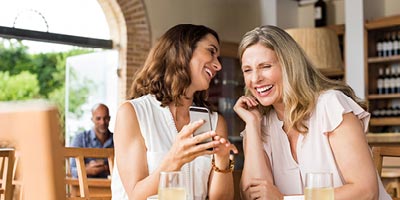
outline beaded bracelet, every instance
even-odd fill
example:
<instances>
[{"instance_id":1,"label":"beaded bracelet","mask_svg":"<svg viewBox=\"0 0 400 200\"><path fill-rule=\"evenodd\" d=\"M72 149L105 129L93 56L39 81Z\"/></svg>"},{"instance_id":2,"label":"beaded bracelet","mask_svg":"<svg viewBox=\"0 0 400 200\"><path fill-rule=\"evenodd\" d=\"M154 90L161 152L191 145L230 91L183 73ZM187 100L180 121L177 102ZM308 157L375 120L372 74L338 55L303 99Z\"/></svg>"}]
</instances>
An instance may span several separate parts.
<instances>
[{"instance_id":1,"label":"beaded bracelet","mask_svg":"<svg viewBox=\"0 0 400 200\"><path fill-rule=\"evenodd\" d=\"M215 160L213 156L212 161L212 169L216 172L225 173L229 173L233 172L234 168L235 160L234 162L233 158L231 159L230 157L229 161L229 165L227 169L219 169L215 164Z\"/></svg>"}]
</instances>

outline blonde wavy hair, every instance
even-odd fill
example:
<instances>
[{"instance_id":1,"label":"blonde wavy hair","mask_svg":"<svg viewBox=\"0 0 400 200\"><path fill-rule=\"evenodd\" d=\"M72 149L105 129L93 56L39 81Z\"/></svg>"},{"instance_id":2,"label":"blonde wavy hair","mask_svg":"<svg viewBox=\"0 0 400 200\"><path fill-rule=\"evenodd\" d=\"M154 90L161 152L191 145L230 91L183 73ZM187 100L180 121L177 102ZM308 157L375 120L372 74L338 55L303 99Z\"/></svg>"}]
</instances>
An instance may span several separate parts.
<instances>
[{"instance_id":1,"label":"blonde wavy hair","mask_svg":"<svg viewBox=\"0 0 400 200\"><path fill-rule=\"evenodd\" d=\"M316 105L317 100L321 92L328 90L339 90L359 104L362 108L367 109L366 102L357 97L351 87L350 87L342 81L332 80L327 78L319 72L311 62L303 50L287 32L277 27L268 25L255 28L244 35L240 43L238 51L240 58L242 58L243 52L252 45L260 44L274 51L282 68L282 73L283 89L282 96L285 107L284 114L284 122L287 123L289 129L293 129L303 134L308 132L307 122ZM258 106L261 112L267 115L273 106ZM246 87L246 95L251 95Z\"/></svg>"},{"instance_id":2,"label":"blonde wavy hair","mask_svg":"<svg viewBox=\"0 0 400 200\"><path fill-rule=\"evenodd\" d=\"M131 99L150 94L154 95L161 104L161 106L166 106L173 102L177 106L181 105L181 98L187 98L185 95L187 89L191 83L190 70L190 61L199 41L203 39L206 35L211 34L219 41L218 35L214 30L202 25L184 24L180 24L171 28L165 33L161 37L155 45L150 51L144 65L137 73L132 84L130 98ZM202 91L199 91L194 94L193 101L195 105L210 107L210 105L207 101L208 94L206 90Z\"/></svg>"}]
</instances>

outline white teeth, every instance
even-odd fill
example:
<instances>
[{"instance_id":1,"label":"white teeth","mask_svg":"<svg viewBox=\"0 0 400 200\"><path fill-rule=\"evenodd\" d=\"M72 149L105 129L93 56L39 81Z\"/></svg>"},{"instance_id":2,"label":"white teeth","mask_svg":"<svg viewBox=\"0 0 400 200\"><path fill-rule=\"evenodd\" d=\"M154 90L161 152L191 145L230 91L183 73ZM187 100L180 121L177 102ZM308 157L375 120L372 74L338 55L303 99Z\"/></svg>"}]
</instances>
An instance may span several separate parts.
<instances>
[{"instance_id":1,"label":"white teeth","mask_svg":"<svg viewBox=\"0 0 400 200\"><path fill-rule=\"evenodd\" d=\"M210 75L208 76L213 77L213 74L210 69L206 68L205 67L205 71Z\"/></svg>"},{"instance_id":2,"label":"white teeth","mask_svg":"<svg viewBox=\"0 0 400 200\"><path fill-rule=\"evenodd\" d=\"M267 91L271 89L272 87L272 85L268 86L267 86L256 88L255 88L258 93L262 93Z\"/></svg>"}]
</instances>

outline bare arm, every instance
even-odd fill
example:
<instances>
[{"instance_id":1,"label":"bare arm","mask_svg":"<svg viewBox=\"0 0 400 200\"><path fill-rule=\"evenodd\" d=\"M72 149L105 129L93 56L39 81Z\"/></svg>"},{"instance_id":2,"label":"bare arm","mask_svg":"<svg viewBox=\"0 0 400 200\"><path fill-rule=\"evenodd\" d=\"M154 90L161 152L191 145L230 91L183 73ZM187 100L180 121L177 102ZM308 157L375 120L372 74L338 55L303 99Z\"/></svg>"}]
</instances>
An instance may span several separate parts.
<instances>
[{"instance_id":1,"label":"bare arm","mask_svg":"<svg viewBox=\"0 0 400 200\"><path fill-rule=\"evenodd\" d=\"M209 193L209 200L220 199L224 199L228 200L230 199L234 199L234 194L233 173L223 173L212 171L210 176ZM220 169L227 169L229 166L229 153L231 149L237 154L237 149L231 144L227 140L225 144L222 140L220 147L219 145L219 149L215 155L215 165ZM227 127L225 119L219 114L218 122L216 130L217 134L222 138L228 138Z\"/></svg>"},{"instance_id":2,"label":"bare arm","mask_svg":"<svg viewBox=\"0 0 400 200\"><path fill-rule=\"evenodd\" d=\"M116 161L120 175L121 180L128 195L129 199L146 199L147 196L157 193L158 180L159 176L158 173L153 173L153 175L149 176L148 171L145 143L140 131L136 113L132 105L128 102L125 102L119 109L117 114L114 137L114 141Z\"/></svg>"},{"instance_id":3,"label":"bare arm","mask_svg":"<svg viewBox=\"0 0 400 200\"><path fill-rule=\"evenodd\" d=\"M235 105L234 109L237 114L245 121L246 125L245 129L246 135L243 141L245 161L244 162L244 167L242 172L241 185L241 195L243 199L255 199L259 198L278 199L282 199L283 195L279 191L273 184L273 179L271 167L268 156L265 152L262 141L261 126L261 116L256 107L258 104L255 100L249 97L241 97Z\"/></svg>"},{"instance_id":4,"label":"bare arm","mask_svg":"<svg viewBox=\"0 0 400 200\"><path fill-rule=\"evenodd\" d=\"M345 183L343 186L335 189L335 200L346 199L378 199L378 189L377 176L376 172L362 126L359 119L352 113L343 114L343 121L333 132L329 134L329 141L337 163L340 170L343 176Z\"/></svg>"},{"instance_id":5,"label":"bare arm","mask_svg":"<svg viewBox=\"0 0 400 200\"><path fill-rule=\"evenodd\" d=\"M272 199L282 199L283 195L279 191L274 184L272 172L270 162L268 156L264 150L262 142L261 137L255 137L256 133L261 134L260 125L252 124L246 124L246 135L243 142L244 148L244 155L245 159L240 186L241 190L241 195L244 200L263 198Z\"/></svg>"}]
</instances>

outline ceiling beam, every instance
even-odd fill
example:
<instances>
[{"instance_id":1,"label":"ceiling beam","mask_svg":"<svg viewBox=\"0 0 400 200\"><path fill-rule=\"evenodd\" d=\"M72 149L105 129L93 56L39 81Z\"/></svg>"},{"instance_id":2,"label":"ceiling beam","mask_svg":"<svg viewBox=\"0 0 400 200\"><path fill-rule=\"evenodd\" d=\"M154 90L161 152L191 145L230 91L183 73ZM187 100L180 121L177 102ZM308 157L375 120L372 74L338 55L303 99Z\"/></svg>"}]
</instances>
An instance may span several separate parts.
<instances>
[{"instance_id":1,"label":"ceiling beam","mask_svg":"<svg viewBox=\"0 0 400 200\"><path fill-rule=\"evenodd\" d=\"M12 39L28 40L44 42L62 44L75 46L89 48L95 48L112 49L113 45L112 40L108 40L92 38L60 34L46 32L38 31L23 29L0 26L0 37Z\"/></svg>"}]
</instances>

